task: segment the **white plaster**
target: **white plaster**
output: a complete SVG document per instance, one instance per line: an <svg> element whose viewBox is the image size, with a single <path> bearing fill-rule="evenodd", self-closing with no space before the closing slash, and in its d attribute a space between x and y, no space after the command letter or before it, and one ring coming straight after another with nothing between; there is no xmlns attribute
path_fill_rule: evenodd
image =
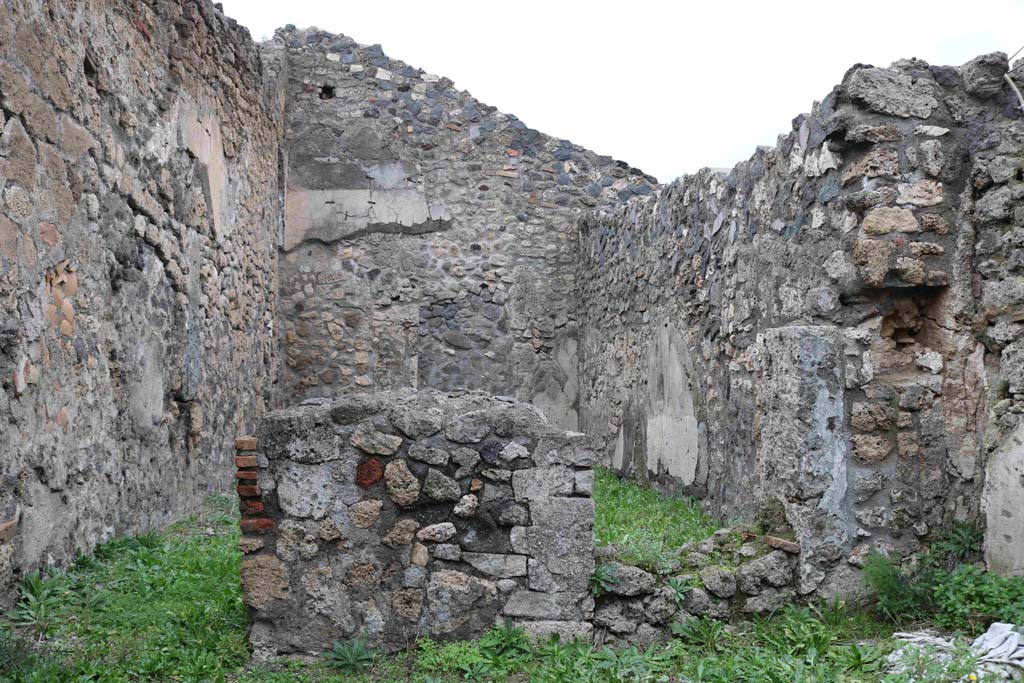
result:
<svg viewBox="0 0 1024 683"><path fill-rule="evenodd" d="M987 521L984 546L986 562L989 570L1005 574L1024 575L1024 421L1021 421L1011 435L991 454L986 467L986 477L982 501L982 505Z"/></svg>

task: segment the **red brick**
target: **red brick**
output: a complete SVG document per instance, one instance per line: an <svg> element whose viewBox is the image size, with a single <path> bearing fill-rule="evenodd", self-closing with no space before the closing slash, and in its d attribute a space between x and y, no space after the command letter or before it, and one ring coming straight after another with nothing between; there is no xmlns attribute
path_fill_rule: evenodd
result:
<svg viewBox="0 0 1024 683"><path fill-rule="evenodd" d="M264 511L264 504L258 500L241 500L240 510L243 515L253 515L261 513Z"/></svg>
<svg viewBox="0 0 1024 683"><path fill-rule="evenodd" d="M0 524L0 542L5 542L11 539L14 535L17 528L18 520L15 518Z"/></svg>
<svg viewBox="0 0 1024 683"><path fill-rule="evenodd" d="M258 442L256 437L252 436L243 436L235 439L235 448L239 451L253 451L257 450Z"/></svg>
<svg viewBox="0 0 1024 683"><path fill-rule="evenodd" d="M236 479L245 480L254 480L258 479L258 472L251 470L238 470L235 475Z"/></svg>
<svg viewBox="0 0 1024 683"><path fill-rule="evenodd" d="M254 485L239 484L237 487L238 496L245 498L254 497L260 497L262 492L258 486Z"/></svg>
<svg viewBox="0 0 1024 683"><path fill-rule="evenodd" d="M256 468L258 465L257 456L251 455L247 455L243 456L235 456L235 465L239 468Z"/></svg>
<svg viewBox="0 0 1024 683"><path fill-rule="evenodd" d="M249 518L240 520L240 527L243 532L264 533L271 530L275 527L274 521L268 518Z"/></svg>
<svg viewBox="0 0 1024 683"><path fill-rule="evenodd" d="M356 481L359 486L365 489L370 487L379 481L383 476L383 467L380 460L375 457L371 457L359 464L356 473Z"/></svg>

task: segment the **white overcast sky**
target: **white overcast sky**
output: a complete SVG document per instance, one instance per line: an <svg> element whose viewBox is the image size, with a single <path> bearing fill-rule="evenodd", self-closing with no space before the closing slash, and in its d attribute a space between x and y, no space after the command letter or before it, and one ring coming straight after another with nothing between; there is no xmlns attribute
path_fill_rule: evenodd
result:
<svg viewBox="0 0 1024 683"><path fill-rule="evenodd" d="M963 0L743 1L714 0L702 2L514 0L510 2L462 1L222 0L226 13L248 27L256 40L272 37L275 28L289 23L343 33L363 44L380 43L388 56L449 78L483 102L520 118L529 126L623 160L665 181L706 166L727 167L751 155L758 144L774 144L778 134L789 131L791 119L825 96L850 66L858 62L884 66L902 57L919 57L933 64L958 65L979 54L999 50L1011 54L1024 44L1024 0Z"/></svg>

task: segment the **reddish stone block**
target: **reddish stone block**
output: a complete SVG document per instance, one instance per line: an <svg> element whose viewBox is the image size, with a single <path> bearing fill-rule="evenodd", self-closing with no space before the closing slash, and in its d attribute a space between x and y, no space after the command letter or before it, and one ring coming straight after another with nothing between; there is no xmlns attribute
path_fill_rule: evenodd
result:
<svg viewBox="0 0 1024 683"><path fill-rule="evenodd" d="M150 31L148 27L143 23L141 19L136 19L135 24L138 31L146 38L147 42L152 42L152 36Z"/></svg>
<svg viewBox="0 0 1024 683"><path fill-rule="evenodd" d="M15 518L0 524L0 542L5 542L10 540L14 535L17 528L18 520L19 519Z"/></svg>
<svg viewBox="0 0 1024 683"><path fill-rule="evenodd" d="M275 525L274 521L268 518L250 518L240 520L240 526L242 531L248 533L264 533L273 529Z"/></svg>
<svg viewBox="0 0 1024 683"><path fill-rule="evenodd" d="M254 515L262 513L264 510L264 503L258 500L241 500L240 510L243 515Z"/></svg>
<svg viewBox="0 0 1024 683"><path fill-rule="evenodd" d="M258 486L254 485L239 484L237 487L238 496L245 498L254 497L261 497L261 490Z"/></svg>
<svg viewBox="0 0 1024 683"><path fill-rule="evenodd" d="M799 554L801 550L799 544L795 542L777 537L765 535L764 540L765 544L772 548L779 549L791 554Z"/></svg>
<svg viewBox="0 0 1024 683"><path fill-rule="evenodd" d="M258 441L256 437L252 436L244 436L236 439L235 442L235 448L239 451L253 451L257 450Z"/></svg>
<svg viewBox="0 0 1024 683"><path fill-rule="evenodd" d="M238 470L235 475L236 479L243 480L254 480L258 479L258 472L251 470Z"/></svg>
<svg viewBox="0 0 1024 683"><path fill-rule="evenodd" d="M356 473L356 483L363 488L368 488L380 481L383 476L383 467L380 460L375 457L371 457L359 464Z"/></svg>
<svg viewBox="0 0 1024 683"><path fill-rule="evenodd" d="M239 468L256 468L258 465L257 456L251 455L247 455L243 456L235 456L235 465Z"/></svg>

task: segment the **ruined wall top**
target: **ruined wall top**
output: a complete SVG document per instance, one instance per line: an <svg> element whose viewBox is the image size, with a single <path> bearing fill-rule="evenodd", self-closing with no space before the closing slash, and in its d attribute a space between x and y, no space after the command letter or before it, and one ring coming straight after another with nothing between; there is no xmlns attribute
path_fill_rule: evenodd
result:
<svg viewBox="0 0 1024 683"><path fill-rule="evenodd" d="M581 428L606 437L616 466L668 486L683 485L725 516L750 517L779 505L801 541L801 593L857 584L844 579L871 549L911 554L954 520L988 516L990 563L1020 567L1021 516L1023 452L1009 436L1019 422L1024 390L1020 376L1022 264L1019 258L1023 120L1020 103L1006 81L1006 55L992 53L957 68L904 59L885 69L858 65L773 148L763 148L728 172L701 171L614 212L596 212L583 220Z"/></svg>
<svg viewBox="0 0 1024 683"><path fill-rule="evenodd" d="M385 56L378 45L364 46L347 37L316 30L284 29L267 45L266 52L287 62L288 82L286 141L287 179L281 290L286 367L282 379L282 402L346 391L371 391L403 386L466 387L515 396L539 407L565 429L577 426L576 338L578 233L575 223L580 210L612 206L653 191L655 180L624 164L546 135L454 88L452 82Z"/></svg>

